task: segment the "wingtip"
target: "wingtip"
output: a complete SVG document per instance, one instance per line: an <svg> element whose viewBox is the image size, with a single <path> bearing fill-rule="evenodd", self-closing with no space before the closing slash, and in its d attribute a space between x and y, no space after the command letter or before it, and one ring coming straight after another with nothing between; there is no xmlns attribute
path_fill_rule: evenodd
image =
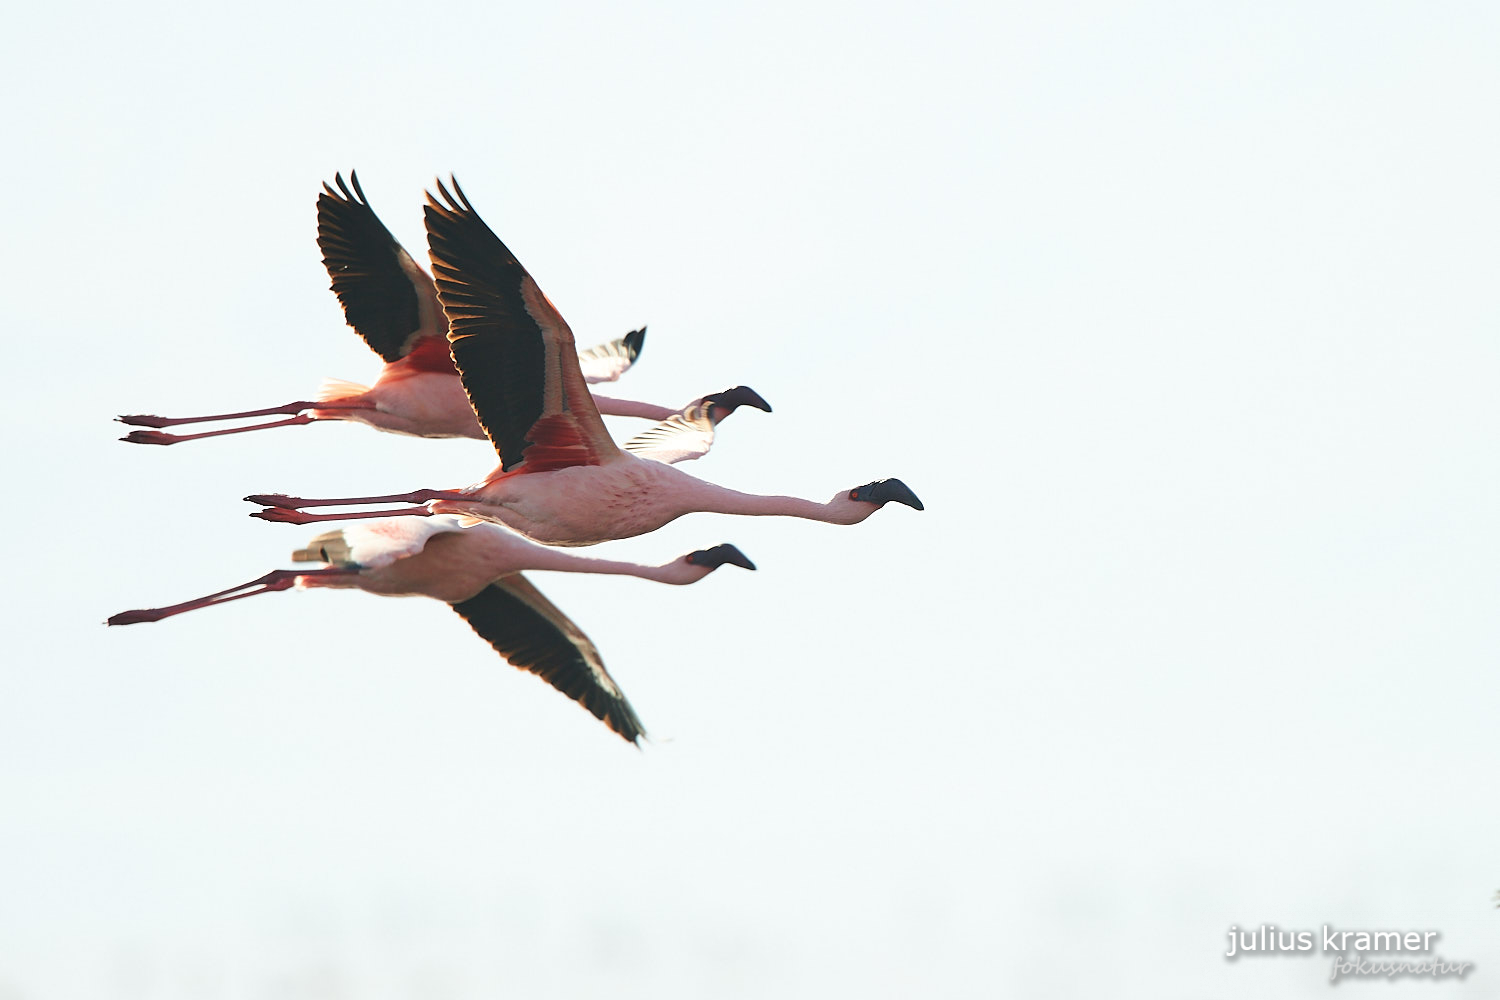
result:
<svg viewBox="0 0 1500 1000"><path fill-rule="evenodd" d="M462 211L473 212L472 206L455 174L450 173L449 178L452 188L452 197L456 204Z"/></svg>
<svg viewBox="0 0 1500 1000"><path fill-rule="evenodd" d="M647 327L642 327L625 335L623 339L630 360L633 364L638 358L643 348Z"/></svg>
<svg viewBox="0 0 1500 1000"><path fill-rule="evenodd" d="M603 720L609 728L639 750L642 741L648 738L646 730L631 706L622 700L618 706L622 711L612 712Z"/></svg>
<svg viewBox="0 0 1500 1000"><path fill-rule="evenodd" d="M324 180L323 185L323 192L319 197L320 202L324 198L332 198L352 205L369 206L360 185L357 176L357 172L351 170L349 181L346 181L341 171L335 173L334 183L337 187L337 191Z"/></svg>
<svg viewBox="0 0 1500 1000"><path fill-rule="evenodd" d="M440 200L430 191L426 191L428 208L447 214L473 213L473 209L455 175L450 173L447 184L441 176L434 178Z"/></svg>
<svg viewBox="0 0 1500 1000"><path fill-rule="evenodd" d="M441 211L453 211L453 199L441 176L434 178L438 194L434 195L431 191L427 192L428 201L430 206Z"/></svg>

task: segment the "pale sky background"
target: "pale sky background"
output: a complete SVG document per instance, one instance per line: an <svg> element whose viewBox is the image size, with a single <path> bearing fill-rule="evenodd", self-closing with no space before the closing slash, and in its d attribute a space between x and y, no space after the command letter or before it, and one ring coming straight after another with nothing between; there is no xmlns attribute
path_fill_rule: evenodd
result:
<svg viewBox="0 0 1500 1000"><path fill-rule="evenodd" d="M1345 982L1337 995L1500 997L1500 854L1496 388L1500 381L1500 9L1489 3L858 4L817 1L734 8L699 3L36 5L12 13L0 38L10 367L7 489L12 517L0 710L0 999L1000 998L1327 996L1326 956L1223 959L1229 927L1440 930L1434 954L1478 964L1464 981ZM673 404L741 382L776 408L736 414L695 473L740 490L826 497L878 477L901 476L928 508L889 507L857 527L700 515L594 553L657 562L727 539L760 564L685 588L552 574L534 580L591 635L657 742L637 753L552 689L505 666L444 606L348 593L280 594L151 625L105 629L109 613L184 600L279 568L315 530L250 520L247 492L341 495L468 484L493 464L484 443L410 440L331 423L157 449L118 444L117 412L192 414L304 399L326 375L368 382L378 364L343 322L313 239L319 184L353 167L385 223L424 261L421 191L450 170L588 344L649 322L647 349L616 393Z"/></svg>

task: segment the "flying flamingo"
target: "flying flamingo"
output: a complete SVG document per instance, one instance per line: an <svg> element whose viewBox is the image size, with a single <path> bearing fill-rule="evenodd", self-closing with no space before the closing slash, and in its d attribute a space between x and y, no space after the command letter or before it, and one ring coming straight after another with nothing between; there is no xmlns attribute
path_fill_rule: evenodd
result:
<svg viewBox="0 0 1500 1000"><path fill-rule="evenodd" d="M597 649L581 630L520 574L524 570L547 570L628 575L675 585L692 584L726 563L754 570L754 566L734 545L723 544L656 566L593 558L536 545L501 527L480 523L464 529L456 517L397 518L325 533L292 554L293 562L328 562L328 569L276 570L236 587L169 607L121 612L108 619L109 626L147 622L251 596L298 587L355 588L383 596L428 596L448 603L513 666L534 673L582 705L628 741L636 741L644 733L638 718L605 668Z"/></svg>
<svg viewBox="0 0 1500 1000"><path fill-rule="evenodd" d="M386 496L312 500L276 495L254 495L245 499L269 507L252 515L268 520L295 523L363 517L456 513L504 524L537 541L556 545L585 545L649 532L685 514L698 511L750 515L787 515L840 524L858 523L891 500L922 510L920 499L899 479L882 480L840 492L826 503L790 497L743 494L697 479L668 464L643 459L614 445L586 388L569 327L516 258L472 208L455 179L453 195L439 182L443 203L429 194L425 214L432 263L442 305L449 319L452 353L473 406L500 458L500 466L478 485L458 490L422 490ZM301 507L408 502L425 506L351 513L308 514Z"/></svg>
<svg viewBox="0 0 1500 1000"><path fill-rule="evenodd" d="M203 438L327 420L357 421L384 431L424 437L486 437L473 412L450 356L446 321L431 277L418 266L370 208L355 174L351 172L352 192L340 174L336 175L337 191L325 183L318 200L318 245L348 323L386 363L372 388L342 380L326 380L317 400L300 400L277 407L185 418L167 418L146 414L121 415L118 421L158 429L133 431L120 439L131 443L165 445ZM614 381L630 367L644 346L645 327L579 353L580 366L588 383ZM656 404L600 396L596 399L601 413L663 421L677 411ZM286 416L277 421L187 434L165 433L163 427L274 415Z"/></svg>

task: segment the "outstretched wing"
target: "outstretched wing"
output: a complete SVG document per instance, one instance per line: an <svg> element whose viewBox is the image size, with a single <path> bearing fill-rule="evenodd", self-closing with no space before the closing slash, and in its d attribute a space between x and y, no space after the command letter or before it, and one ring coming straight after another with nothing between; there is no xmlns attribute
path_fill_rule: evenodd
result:
<svg viewBox="0 0 1500 1000"><path fill-rule="evenodd" d="M670 464L700 458L708 453L715 438L715 425L709 415L707 403L692 404L681 412L668 417L625 443L623 449L640 457Z"/></svg>
<svg viewBox="0 0 1500 1000"><path fill-rule="evenodd" d="M639 719L604 666L597 649L577 626L520 574L509 575L489 585L476 596L451 606L512 665L537 675L580 704L625 739L635 742L645 733Z"/></svg>
<svg viewBox="0 0 1500 1000"><path fill-rule="evenodd" d="M584 382L571 330L518 260L472 208L455 179L452 193L439 181L440 201L429 193L425 212L430 254L439 297L447 316L453 357L480 422L500 456L502 471L536 472L578 465L597 465L619 454L601 419Z"/></svg>
<svg viewBox="0 0 1500 1000"><path fill-rule="evenodd" d="M464 530L460 518L453 516L393 517L351 522L341 529L318 535L304 548L293 551L291 559L297 562L324 562L337 566L370 569L379 569L421 552L432 537L438 534Z"/></svg>
<svg viewBox="0 0 1500 1000"><path fill-rule="evenodd" d="M770 412L772 407L757 392L746 386L736 386L720 392L707 395L627 442L622 448L638 456L670 464L703 457L714 444L716 425L741 406L748 406Z"/></svg>
<svg viewBox="0 0 1500 1000"><path fill-rule="evenodd" d="M647 328L643 327L615 340L578 352L581 370L586 382L591 384L615 381L632 366L642 350Z"/></svg>
<svg viewBox="0 0 1500 1000"><path fill-rule="evenodd" d="M318 244L324 255L324 263L350 326L389 364L416 352L437 370L452 369L446 335L447 326L432 279L414 261L369 207L355 174L351 172L352 191L339 173L335 179L338 191L326 184L318 199Z"/></svg>

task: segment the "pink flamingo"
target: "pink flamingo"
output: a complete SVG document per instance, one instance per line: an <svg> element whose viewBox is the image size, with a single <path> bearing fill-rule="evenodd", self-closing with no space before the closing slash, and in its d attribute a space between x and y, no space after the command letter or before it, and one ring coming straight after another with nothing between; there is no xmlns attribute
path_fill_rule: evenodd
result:
<svg viewBox="0 0 1500 1000"><path fill-rule="evenodd" d="M458 490L423 490L384 496L313 500L277 495L253 495L245 499L269 507L252 515L268 520L295 523L362 517L456 513L504 524L537 541L561 545L585 545L649 532L689 512L793 516L840 524L859 523L890 500L922 510L920 499L898 479L881 480L838 493L826 504L793 497L744 494L702 481L668 464L643 459L614 445L586 388L569 327L516 258L472 208L455 179L453 195L439 182L442 203L429 193L425 212L431 260L441 302L449 319L452 354L474 408L500 458L500 466L478 485ZM308 514L301 507L410 502L424 506L352 513Z"/></svg>
<svg viewBox="0 0 1500 1000"><path fill-rule="evenodd" d="M277 570L235 587L169 607L121 612L108 619L109 626L151 622L185 612L294 587L355 588L383 596L423 595L449 603L509 664L535 674L582 705L628 741L636 741L644 732L638 718L605 667L596 648L580 629L520 574L525 569L628 575L675 585L693 584L724 564L756 568L737 548L726 543L656 566L593 558L536 545L503 528L481 523L463 529L458 518L431 518L395 518L322 534L291 556L294 562L328 562L327 569Z"/></svg>
<svg viewBox="0 0 1500 1000"><path fill-rule="evenodd" d="M129 432L120 440L141 444L170 445L184 441L326 420L358 421L383 431L425 437L485 437L466 395L449 352L446 321L431 277L414 261L370 208L355 174L351 172L352 192L340 174L336 176L337 191L325 183L318 200L318 245L348 323L385 362L373 386L340 380L326 380L316 400L302 400L275 407L186 418L168 418L145 414L121 415L119 422L156 429ZM580 366L588 383L615 381L630 367L644 346L645 327L579 353ZM663 420L677 412L657 404L599 396L596 401L603 414ZM187 434L165 433L160 428L187 424L280 415L286 418L270 422Z"/></svg>

